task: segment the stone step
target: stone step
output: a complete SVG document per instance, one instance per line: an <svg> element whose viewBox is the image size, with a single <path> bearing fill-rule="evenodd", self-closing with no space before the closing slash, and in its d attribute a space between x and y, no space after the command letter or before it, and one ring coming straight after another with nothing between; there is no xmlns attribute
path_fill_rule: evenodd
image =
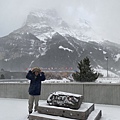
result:
<svg viewBox="0 0 120 120"><path fill-rule="evenodd" d="M71 118L73 119L86 120L91 112L94 110L94 104L92 103L82 103L80 108L77 110L72 109L68 108L59 107L53 106L49 106L46 102L42 102L42 103L38 108L38 112L42 114L52 115L57 116L69 118L71 119Z"/></svg>
<svg viewBox="0 0 120 120"><path fill-rule="evenodd" d="M49 115L37 113L33 113L29 115L29 120L75 120L77 119L64 118L65 117L55 116Z"/></svg>
<svg viewBox="0 0 120 120"><path fill-rule="evenodd" d="M88 116L87 120L100 120L100 119L102 115L102 111L97 109L95 109L95 110L91 112L92 113Z"/></svg>
<svg viewBox="0 0 120 120"><path fill-rule="evenodd" d="M47 114L33 113L29 115L29 120L78 120L78 119L70 119L70 118L60 117L60 116L46 115ZM101 113L101 110L95 110L91 112L91 114L89 116L86 120L100 120L102 113ZM80 120L80 119L79 120Z"/></svg>
<svg viewBox="0 0 120 120"><path fill-rule="evenodd" d="M94 111L94 104L92 103L87 103L83 102L81 105L81 107L77 110L72 109L68 108L60 107L52 106L48 105L46 101L41 101L39 106L38 108L38 112L33 113L29 115L29 120L100 120L100 119L102 115L102 111L101 110L97 110L95 109Z"/></svg>

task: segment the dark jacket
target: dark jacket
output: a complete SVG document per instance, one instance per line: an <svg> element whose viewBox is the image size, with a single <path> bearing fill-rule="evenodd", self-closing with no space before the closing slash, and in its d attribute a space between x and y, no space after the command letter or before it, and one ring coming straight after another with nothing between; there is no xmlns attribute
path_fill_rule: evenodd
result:
<svg viewBox="0 0 120 120"><path fill-rule="evenodd" d="M46 79L44 73L45 72L40 72L42 73L38 74L38 76L35 76L35 75L31 70L27 73L26 78L30 80L29 93L31 95L40 95L41 91L41 81L44 81Z"/></svg>

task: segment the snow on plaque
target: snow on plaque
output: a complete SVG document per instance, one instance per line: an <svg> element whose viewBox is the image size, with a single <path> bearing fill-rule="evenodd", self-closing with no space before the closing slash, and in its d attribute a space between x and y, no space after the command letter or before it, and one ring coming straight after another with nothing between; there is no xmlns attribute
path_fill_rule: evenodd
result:
<svg viewBox="0 0 120 120"><path fill-rule="evenodd" d="M54 92L49 95L47 101L48 104L54 106L65 107L73 109L79 109L81 105L83 100L83 96L78 94L69 93L60 91L56 91L58 92Z"/></svg>

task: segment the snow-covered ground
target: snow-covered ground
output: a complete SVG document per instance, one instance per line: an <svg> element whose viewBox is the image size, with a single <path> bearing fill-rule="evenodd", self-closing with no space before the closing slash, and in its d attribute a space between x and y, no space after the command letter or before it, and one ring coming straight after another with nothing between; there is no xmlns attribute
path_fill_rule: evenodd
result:
<svg viewBox="0 0 120 120"><path fill-rule="evenodd" d="M0 120L27 120L27 116L28 114L27 109L28 111L28 100L26 99L20 99L4 98L0 98ZM101 120L120 120L120 106L111 105L95 104L96 109L98 109L102 110L102 116ZM40 101L39 104L42 102L44 101Z"/></svg>
<svg viewBox="0 0 120 120"><path fill-rule="evenodd" d="M72 82L68 79L64 78L61 80L53 79L42 81L44 83L63 83Z"/></svg>
<svg viewBox="0 0 120 120"><path fill-rule="evenodd" d="M99 69L94 69L95 71L102 74L104 76L102 77L107 77L107 73L108 73L108 76L111 77L120 77L120 76L108 70L108 72L107 70L102 68L97 68ZM100 67L100 66L99 65L99 67Z"/></svg>
<svg viewBox="0 0 120 120"><path fill-rule="evenodd" d="M99 83L120 83L120 77L116 78L99 78L94 82Z"/></svg>

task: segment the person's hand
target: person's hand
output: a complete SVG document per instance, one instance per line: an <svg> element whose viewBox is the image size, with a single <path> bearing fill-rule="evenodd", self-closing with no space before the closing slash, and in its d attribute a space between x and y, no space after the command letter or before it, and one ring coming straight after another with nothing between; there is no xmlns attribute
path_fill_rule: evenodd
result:
<svg viewBox="0 0 120 120"><path fill-rule="evenodd" d="M31 68L32 73L34 70L34 68Z"/></svg>

